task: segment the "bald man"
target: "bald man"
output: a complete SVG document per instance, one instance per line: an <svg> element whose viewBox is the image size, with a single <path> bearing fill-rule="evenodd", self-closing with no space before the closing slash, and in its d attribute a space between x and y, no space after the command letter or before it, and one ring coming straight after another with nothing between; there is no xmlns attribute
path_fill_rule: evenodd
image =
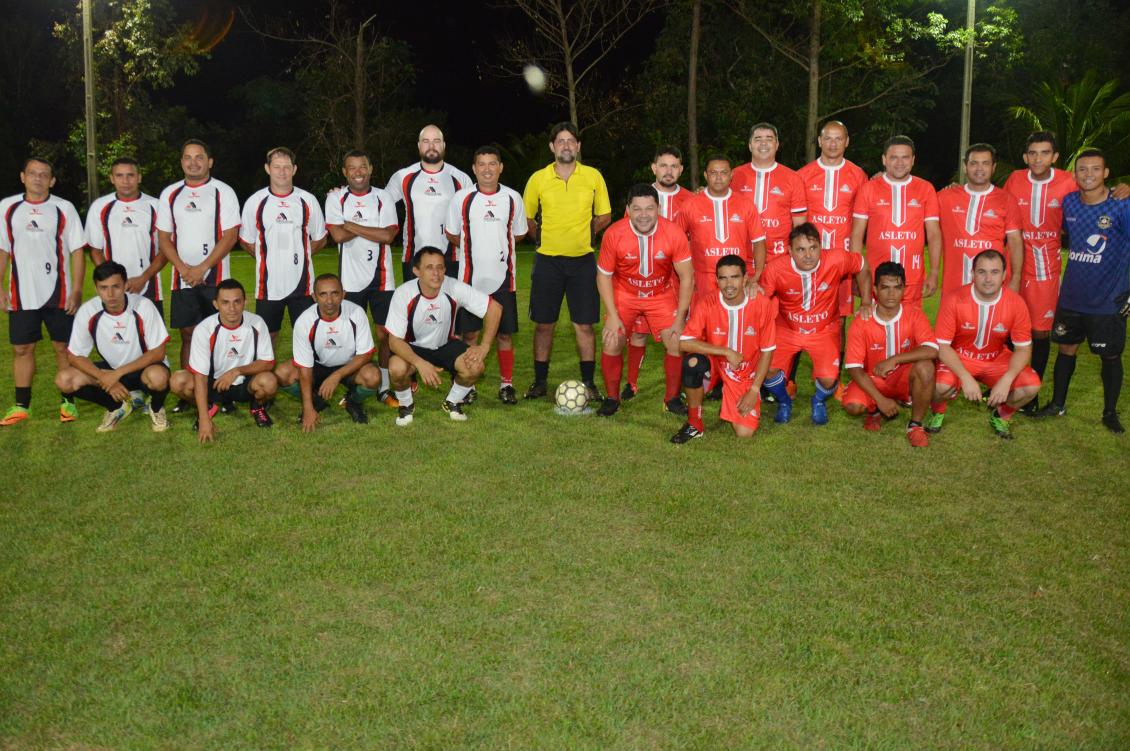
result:
<svg viewBox="0 0 1130 751"><path fill-rule="evenodd" d="M436 125L427 125L420 132L418 140L419 161L397 171L390 179L385 189L394 201L404 204L402 272L402 282L413 281L412 258L417 250L426 246L444 249L448 276L455 276L458 266L455 255L455 246L448 241L443 228L449 202L456 192L474 184L469 176L444 161L446 147L442 131Z"/></svg>

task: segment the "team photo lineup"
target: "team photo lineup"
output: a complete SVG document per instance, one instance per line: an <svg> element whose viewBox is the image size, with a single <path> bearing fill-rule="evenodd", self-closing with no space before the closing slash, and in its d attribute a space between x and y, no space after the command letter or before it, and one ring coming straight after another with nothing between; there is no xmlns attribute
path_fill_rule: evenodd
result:
<svg viewBox="0 0 1130 751"><path fill-rule="evenodd" d="M837 412L872 432L906 412L905 440L922 448L943 429L948 405L955 398L985 405L990 432L1011 440L1018 413L1049 421L1065 414L1080 344L1101 360L1103 408L1095 423L1123 434L1118 412L1130 287L1130 187L1110 185L1106 158L1098 149L1080 151L1070 172L1060 168L1056 134L1042 130L1029 135L1020 168L1001 187L992 183L998 153L989 143L972 144L964 153L964 182L939 190L914 174L915 142L895 135L883 145L882 170L871 177L847 158L849 127L833 119L819 129L817 159L795 171L776 161L780 135L769 121L749 128L749 163L718 153L705 156L701 191L682 188L683 154L675 145L656 150L652 183L634 184L623 198L611 197L598 167L583 162L579 128L565 121L548 131L549 164L528 177L521 192L504 184L502 152L492 145L475 150L470 175L446 161L443 131L429 124L418 133L419 160L381 180L365 151L347 151L340 160L343 185L321 198L294 185L299 159L288 147L271 148L264 157L265 186L243 201L216 175L210 145L192 138L179 149L183 178L152 196L142 190L143 164L123 156L109 168L113 191L91 203L84 222L72 202L53 194L54 170L47 158L28 157L19 173L22 191L0 201L0 298L7 310L15 394L0 423L6 430L48 415L51 388L36 372L36 346L46 333L55 355L60 422L90 421L100 433L113 431L133 412L146 413L154 432L181 421L204 443L217 439L217 414L247 409L257 427L272 428L272 407L285 398L297 405L297 430L314 432L332 407L362 425L377 417L402 429L414 423L418 387L445 390L441 408L452 421L466 421L471 403L493 410L555 399L557 413L613 419L636 395L649 342L663 349L663 410L684 420L669 441L684 445L703 435L708 401L739 438L762 430L762 409L777 425L801 418L821 427ZM558 387L549 381L553 338L565 304L575 337L579 371ZM533 328L533 382L522 392L513 383L520 318ZM232 253L253 257L255 281L247 288L232 276ZM525 239L537 247L530 279L519 279L516 246ZM325 248L337 253L337 273L315 274L314 255ZM529 311L519 311L517 288L529 284ZM811 363L811 383L797 376L802 356ZM180 353L167 351L172 329L180 332ZM88 272L97 295L82 300ZM285 318L290 322L290 341L278 340ZM938 298L933 322L922 307ZM167 264L171 282L164 290L160 274ZM486 369L493 352L498 381Z"/></svg>

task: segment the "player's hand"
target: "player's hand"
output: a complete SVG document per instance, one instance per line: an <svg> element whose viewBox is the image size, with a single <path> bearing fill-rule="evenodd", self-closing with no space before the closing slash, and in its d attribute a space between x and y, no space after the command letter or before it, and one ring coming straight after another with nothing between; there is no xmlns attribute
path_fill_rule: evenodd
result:
<svg viewBox="0 0 1130 751"><path fill-rule="evenodd" d="M233 384L234 380L239 376L238 368L233 368L223 374L214 381L213 389L218 392L225 392L229 390Z"/></svg>
<svg viewBox="0 0 1130 751"><path fill-rule="evenodd" d="M116 383L106 390L109 396L122 403L128 402L131 398L129 390L124 387L120 382Z"/></svg>
<svg viewBox="0 0 1130 751"><path fill-rule="evenodd" d="M893 358L887 358L878 363L875 367L873 372L877 377L885 378L898 367L898 363L893 362Z"/></svg>
<svg viewBox="0 0 1130 751"><path fill-rule="evenodd" d="M469 364L480 364L484 363L489 354L489 347L486 347L481 344L472 345L464 352L465 362Z"/></svg>
<svg viewBox="0 0 1130 751"><path fill-rule="evenodd" d="M436 367L425 361L417 365L417 373L421 381L427 386L434 389L440 387L441 383L441 378Z"/></svg>
<svg viewBox="0 0 1130 751"><path fill-rule="evenodd" d="M99 387L104 391L109 393L113 385L121 379L116 370L106 370L101 372L100 370L97 378Z"/></svg>
<svg viewBox="0 0 1130 751"><path fill-rule="evenodd" d="M128 279L125 286L125 290L127 293L140 294L145 287L148 280L140 276L135 276Z"/></svg>
<svg viewBox="0 0 1130 751"><path fill-rule="evenodd" d="M332 373L323 382L319 388L318 393L327 402L331 400L334 392L339 384L341 379L336 373Z"/></svg>
<svg viewBox="0 0 1130 751"><path fill-rule="evenodd" d="M874 300L870 303L866 304L862 304L858 310L858 315L861 321L868 321L874 313L875 305Z"/></svg>
<svg viewBox="0 0 1130 751"><path fill-rule="evenodd" d="M930 297L937 291L938 285L938 275L935 271L931 271L927 276L924 283L922 293L924 297Z"/></svg>
<svg viewBox="0 0 1130 751"><path fill-rule="evenodd" d="M897 416L899 411L899 406L897 402L887 397L880 395L881 398L876 401L877 407L881 414L888 418L893 418Z"/></svg>
<svg viewBox="0 0 1130 751"><path fill-rule="evenodd" d="M1111 196L1118 200L1124 200L1130 197L1130 185L1124 183L1120 183L1111 188Z"/></svg>
<svg viewBox="0 0 1130 751"><path fill-rule="evenodd" d="M740 368L744 360L742 355L734 350L728 349L725 356L730 366L736 370Z"/></svg>
<svg viewBox="0 0 1130 751"><path fill-rule="evenodd" d="M212 419L206 414L201 414L198 419L198 441L202 444L212 442L215 436L215 431Z"/></svg>
<svg viewBox="0 0 1130 751"><path fill-rule="evenodd" d="M982 402L982 394L980 385L971 375L967 375L961 378L961 388L963 396L968 400L972 402Z"/></svg>
<svg viewBox="0 0 1130 751"><path fill-rule="evenodd" d="M1007 402L1008 395L1011 390L1011 380L1006 377L1002 377L993 387L990 392L987 402L990 407L996 407Z"/></svg>
<svg viewBox="0 0 1130 751"><path fill-rule="evenodd" d="M750 388L739 400L737 404L737 411L743 416L747 416L752 411L759 407L760 399L760 394L759 389Z"/></svg>
<svg viewBox="0 0 1130 751"><path fill-rule="evenodd" d="M202 268L202 264L196 266L188 267L182 276L190 286L198 286L202 284L207 273L208 269Z"/></svg>
<svg viewBox="0 0 1130 751"><path fill-rule="evenodd" d="M68 315L73 315L82 303L82 289L80 288L75 290L67 296L65 311Z"/></svg>
<svg viewBox="0 0 1130 751"><path fill-rule="evenodd" d="M617 315L609 313L602 331L602 343L604 351L615 350L622 350L624 345L625 333L624 327L621 321Z"/></svg>
<svg viewBox="0 0 1130 751"><path fill-rule="evenodd" d="M759 294L764 294L764 290L754 278L750 276L747 276L744 283L746 296L750 299L756 298Z"/></svg>
<svg viewBox="0 0 1130 751"><path fill-rule="evenodd" d="M302 416L302 430L305 434L314 432L320 420L320 414L314 408L306 409L304 406Z"/></svg>

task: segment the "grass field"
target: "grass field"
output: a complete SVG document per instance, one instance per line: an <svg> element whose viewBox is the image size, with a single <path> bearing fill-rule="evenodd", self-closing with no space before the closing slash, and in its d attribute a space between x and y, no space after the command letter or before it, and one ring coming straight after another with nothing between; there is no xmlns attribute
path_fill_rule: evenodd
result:
<svg viewBox="0 0 1130 751"><path fill-rule="evenodd" d="M136 414L111 435L96 435L99 408L82 404L78 423L59 425L49 349L41 345L32 421L0 432L6 469L0 510L0 749L619 748L1118 749L1130 748L1130 549L1126 439L1103 430L1096 358L1081 355L1066 417L1049 423L1017 418L1015 442L993 438L983 409L957 404L930 449L914 451L904 442L901 420L873 436L836 408L827 428L808 424L806 379L793 422L739 443L708 405L707 436L682 448L667 443L681 421L661 412L661 351L650 352L640 395L612 419L556 417L547 401L506 407L493 399L498 373L493 361L468 423L454 424L438 409L443 392L421 392L415 425L398 430L389 409L370 402L373 424L357 427L335 408L309 437L293 425L298 403L280 396L272 431L257 430L246 413L217 417L218 441L200 448L183 414L161 435ZM553 383L577 376L571 330L561 329L551 375ZM518 335L517 388L530 382L530 325ZM11 403L8 356L0 364L0 403ZM236 275L249 279L250 260L239 254Z"/></svg>

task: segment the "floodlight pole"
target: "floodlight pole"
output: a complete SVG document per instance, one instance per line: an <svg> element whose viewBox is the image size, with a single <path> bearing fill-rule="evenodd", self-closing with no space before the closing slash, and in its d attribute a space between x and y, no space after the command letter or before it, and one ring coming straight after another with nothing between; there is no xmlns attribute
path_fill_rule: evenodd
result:
<svg viewBox="0 0 1130 751"><path fill-rule="evenodd" d="M975 24L976 0L967 0L967 18L966 23L967 39L965 53L962 104L958 173L960 182L964 182L964 154L969 145L972 93L972 82L975 38Z"/></svg>
<svg viewBox="0 0 1130 751"><path fill-rule="evenodd" d="M95 103L93 47L92 36L92 0L82 0L83 49L84 82L85 98L87 195L87 205L92 204L98 194L98 187L96 154Z"/></svg>

